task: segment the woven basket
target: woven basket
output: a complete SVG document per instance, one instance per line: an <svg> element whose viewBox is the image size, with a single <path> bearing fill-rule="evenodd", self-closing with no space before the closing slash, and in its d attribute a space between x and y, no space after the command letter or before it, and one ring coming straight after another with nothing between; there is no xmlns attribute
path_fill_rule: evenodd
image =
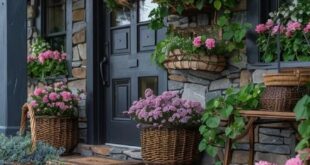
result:
<svg viewBox="0 0 310 165"><path fill-rule="evenodd" d="M261 98L260 100L261 106L262 108L268 110L266 111L283 112L292 112L295 106L298 101L303 95L308 93L308 91L307 87L295 87L285 86L287 87L281 86L283 87L279 86L278 87L274 86L267 86L263 93Z"/></svg>
<svg viewBox="0 0 310 165"><path fill-rule="evenodd" d="M221 56L204 56L198 57L200 56L195 56L188 58L186 58L186 56L183 52L178 49L177 49L170 53L168 58L164 63L165 68L170 69L183 69L200 70L214 72L220 72L224 70L226 66L226 61L225 57Z"/></svg>
<svg viewBox="0 0 310 165"><path fill-rule="evenodd" d="M41 116L39 117L35 116L34 110L32 108L29 104L25 104L22 109L21 125L20 130L21 133L25 132L27 120L27 114L29 111L31 132L33 147L34 149L37 141L42 141L47 143L57 148L62 147L66 149L65 153L71 152L78 143L78 118L60 117L55 117Z"/></svg>
<svg viewBox="0 0 310 165"><path fill-rule="evenodd" d="M293 69L283 69L279 72L281 73L274 73L266 74L263 76L264 84L267 86L303 86L310 82L310 69L308 68L295 68Z"/></svg>
<svg viewBox="0 0 310 165"><path fill-rule="evenodd" d="M141 139L142 157L144 161L152 163L176 164L181 164L187 163L192 164L195 160L199 159L199 155L198 146L200 138L199 132L195 129L196 130L179 129L157 128L143 128L141 132Z"/></svg>

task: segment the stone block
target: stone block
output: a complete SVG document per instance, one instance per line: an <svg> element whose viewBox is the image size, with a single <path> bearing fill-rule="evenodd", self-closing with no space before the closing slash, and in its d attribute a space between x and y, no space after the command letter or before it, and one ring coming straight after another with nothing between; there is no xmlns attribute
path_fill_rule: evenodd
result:
<svg viewBox="0 0 310 165"><path fill-rule="evenodd" d="M176 81L170 80L168 82L168 90L171 91L183 89L184 86L185 85L181 82Z"/></svg>
<svg viewBox="0 0 310 165"><path fill-rule="evenodd" d="M86 60L87 58L87 47L86 43L82 44L79 44L78 46L80 58L83 60Z"/></svg>
<svg viewBox="0 0 310 165"><path fill-rule="evenodd" d="M288 138L292 136L294 133L294 131L290 129L285 129L287 130L281 130L281 136Z"/></svg>
<svg viewBox="0 0 310 165"><path fill-rule="evenodd" d="M86 81L84 80L74 80L76 81L71 81L68 83L68 87L73 90L80 90L85 91L86 87Z"/></svg>
<svg viewBox="0 0 310 165"><path fill-rule="evenodd" d="M291 152L290 146L286 145L275 145L255 144L255 151L264 152L279 154L290 154Z"/></svg>
<svg viewBox="0 0 310 165"><path fill-rule="evenodd" d="M254 157L255 161L263 160L266 161L278 164L279 165L284 165L287 159L288 160L290 157L287 155L283 155L268 153L256 152Z"/></svg>
<svg viewBox="0 0 310 165"><path fill-rule="evenodd" d="M242 70L240 74L240 87L242 87L251 83L252 81L252 75L250 71L246 70Z"/></svg>
<svg viewBox="0 0 310 165"><path fill-rule="evenodd" d="M83 64L82 63L81 61L73 61L72 64L73 69L74 68L79 67Z"/></svg>
<svg viewBox="0 0 310 165"><path fill-rule="evenodd" d="M207 86L211 83L209 82L211 81L200 78L190 75L188 75L187 78L188 82L189 82L202 85Z"/></svg>
<svg viewBox="0 0 310 165"><path fill-rule="evenodd" d="M76 47L73 47L73 55L72 60L75 61L79 61L80 60L79 49L78 51L78 46L74 46Z"/></svg>
<svg viewBox="0 0 310 165"><path fill-rule="evenodd" d="M233 154L231 163L236 164L247 164L248 162L249 152L247 151L234 151Z"/></svg>
<svg viewBox="0 0 310 165"><path fill-rule="evenodd" d="M73 34L79 32L83 30L85 30L86 26L86 22L82 21L83 22L79 22L73 23Z"/></svg>
<svg viewBox="0 0 310 165"><path fill-rule="evenodd" d="M108 156L111 150L111 147L107 146L92 146L91 149L94 153L102 156Z"/></svg>
<svg viewBox="0 0 310 165"><path fill-rule="evenodd" d="M208 80L212 80L211 81L218 79L222 77L221 75L217 73L207 72L201 71L191 70L188 72L190 75L194 75L193 76Z"/></svg>
<svg viewBox="0 0 310 165"><path fill-rule="evenodd" d="M131 158L135 159L136 160L142 160L141 151L139 150L125 150L123 153Z"/></svg>
<svg viewBox="0 0 310 165"><path fill-rule="evenodd" d="M82 67L78 67L80 68L73 68L72 71L72 76L76 78L86 78L86 68Z"/></svg>
<svg viewBox="0 0 310 165"><path fill-rule="evenodd" d="M254 83L263 83L263 74L267 72L266 70L255 70L252 75L253 84Z"/></svg>
<svg viewBox="0 0 310 165"><path fill-rule="evenodd" d="M75 45L80 43L84 43L86 38L86 35L85 37L86 33L84 29L83 31L78 32L73 35L73 44L75 44Z"/></svg>
<svg viewBox="0 0 310 165"><path fill-rule="evenodd" d="M259 131L259 133L262 133L266 135L273 135L280 136L281 132L280 134L280 129L265 128L260 128Z"/></svg>
<svg viewBox="0 0 310 165"><path fill-rule="evenodd" d="M75 10L85 8L85 5L84 0L76 0L78 1L73 2L72 9Z"/></svg>
<svg viewBox="0 0 310 165"><path fill-rule="evenodd" d="M83 9L79 9L81 10L74 10L72 14L73 23L74 22L83 21L85 18L85 10Z"/></svg>
<svg viewBox="0 0 310 165"><path fill-rule="evenodd" d="M282 144L284 143L284 139L281 137L276 136L272 136L261 134L259 134L259 142L265 144Z"/></svg>
<svg viewBox="0 0 310 165"><path fill-rule="evenodd" d="M222 92L220 91L214 91L212 92L207 92L206 95L206 102L208 102L213 99L222 95Z"/></svg>
<svg viewBox="0 0 310 165"><path fill-rule="evenodd" d="M191 100L200 102L203 107L205 107L205 102L206 98L205 97L205 93L207 89L207 87L201 85L185 83L184 87L184 91L182 97L182 98Z"/></svg>
<svg viewBox="0 0 310 165"><path fill-rule="evenodd" d="M221 79L217 80L211 82L209 89L211 91L217 90L226 89L230 87L231 87L232 84L230 80L226 78Z"/></svg>
<svg viewBox="0 0 310 165"><path fill-rule="evenodd" d="M169 77L169 80L172 80L182 82L187 82L187 78L181 75L169 75L168 79Z"/></svg>
<svg viewBox="0 0 310 165"><path fill-rule="evenodd" d="M83 122L79 122L79 129L86 129L87 127L87 123Z"/></svg>

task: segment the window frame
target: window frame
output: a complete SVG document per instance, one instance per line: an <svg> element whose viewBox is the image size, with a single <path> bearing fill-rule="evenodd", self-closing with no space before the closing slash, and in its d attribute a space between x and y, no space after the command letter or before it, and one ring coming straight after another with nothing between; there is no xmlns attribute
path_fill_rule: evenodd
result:
<svg viewBox="0 0 310 165"><path fill-rule="evenodd" d="M259 58L260 54L256 43L257 35L255 31L255 25L265 21L266 20L269 13L266 13L268 9L274 9L278 7L279 5L279 0L251 0L251 3L247 2L247 21L253 25L252 29L247 33L246 44L246 52L248 62L247 63L247 68L250 69L277 69L278 67L278 62L267 63L261 62L260 63ZM282 68L299 67L308 67L310 66L310 62L300 62L296 61L288 62L281 61L280 63L280 67Z"/></svg>

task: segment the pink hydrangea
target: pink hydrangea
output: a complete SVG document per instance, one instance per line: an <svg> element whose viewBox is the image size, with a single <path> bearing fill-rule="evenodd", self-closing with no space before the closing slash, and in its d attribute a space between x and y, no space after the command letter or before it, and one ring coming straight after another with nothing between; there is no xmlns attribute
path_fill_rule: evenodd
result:
<svg viewBox="0 0 310 165"><path fill-rule="evenodd" d="M257 165L276 165L276 164L268 162L269 161L262 161L262 160L254 164Z"/></svg>
<svg viewBox="0 0 310 165"><path fill-rule="evenodd" d="M274 25L274 24L273 20L269 19L268 19L265 25L265 26L269 31Z"/></svg>
<svg viewBox="0 0 310 165"><path fill-rule="evenodd" d="M49 99L52 101L56 101L59 97L59 95L57 93L53 92L49 94Z"/></svg>
<svg viewBox="0 0 310 165"><path fill-rule="evenodd" d="M299 155L298 155L294 158L292 158L286 161L285 165L304 165L302 160L301 160Z"/></svg>
<svg viewBox="0 0 310 165"><path fill-rule="evenodd" d="M72 100L71 92L65 91L61 92L60 94L62 97L64 101L68 101Z"/></svg>
<svg viewBox="0 0 310 165"><path fill-rule="evenodd" d="M264 33L268 30L265 24L259 24L258 26L257 24L255 31L259 34Z"/></svg>
<svg viewBox="0 0 310 165"><path fill-rule="evenodd" d="M30 104L33 108L36 108L38 105L39 104L35 101L31 101Z"/></svg>
<svg viewBox="0 0 310 165"><path fill-rule="evenodd" d="M304 30L303 28L304 33L309 33L310 31L310 22L305 26Z"/></svg>
<svg viewBox="0 0 310 165"><path fill-rule="evenodd" d="M39 95L43 94L44 90L41 88L36 88L33 93L35 96L41 96Z"/></svg>
<svg viewBox="0 0 310 165"><path fill-rule="evenodd" d="M215 39L211 38L208 38L205 42L205 46L210 50L214 48L215 46Z"/></svg>
<svg viewBox="0 0 310 165"><path fill-rule="evenodd" d="M298 30L301 30L301 23L296 21L291 21L287 24L286 31L286 36L288 37L292 36L293 33Z"/></svg>
<svg viewBox="0 0 310 165"><path fill-rule="evenodd" d="M66 104L63 102L56 102L56 104L55 105L63 111L67 110L68 109L68 105L67 107Z"/></svg>
<svg viewBox="0 0 310 165"><path fill-rule="evenodd" d="M199 37L195 37L193 41L193 45L196 47L200 47L202 45L202 41L201 36L197 36Z"/></svg>
<svg viewBox="0 0 310 165"><path fill-rule="evenodd" d="M48 103L49 101L48 96L44 96L42 100L44 103Z"/></svg>
<svg viewBox="0 0 310 165"><path fill-rule="evenodd" d="M273 27L272 30L271 35L276 35L279 31L281 34L285 32L285 28L282 24L280 28L280 26L281 25L277 25Z"/></svg>

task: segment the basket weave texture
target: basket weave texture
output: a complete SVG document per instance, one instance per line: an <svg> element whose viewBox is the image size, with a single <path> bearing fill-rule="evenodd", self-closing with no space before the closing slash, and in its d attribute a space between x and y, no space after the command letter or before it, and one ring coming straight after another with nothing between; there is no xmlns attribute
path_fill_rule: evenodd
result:
<svg viewBox="0 0 310 165"><path fill-rule="evenodd" d="M291 112L300 98L305 94L309 93L307 87L303 87L279 86L267 86L262 95L261 100L260 98L261 107L269 111L280 112Z"/></svg>
<svg viewBox="0 0 310 165"><path fill-rule="evenodd" d="M199 158L198 143L199 145L200 137L199 133L196 128L195 130L179 129L157 128L143 128L141 132L141 143L142 157L144 161L154 163L176 164L183 163L191 163Z"/></svg>
<svg viewBox="0 0 310 165"><path fill-rule="evenodd" d="M68 117L59 117L39 116L39 117L34 115L34 111L30 105L26 104L23 107L20 132L22 133L25 132L27 120L27 114L29 111L31 134L32 138L33 150L36 146L36 142L41 141L45 142L57 148L61 147L65 148L67 153L73 150L78 143L78 119L75 117L72 118Z"/></svg>
<svg viewBox="0 0 310 165"><path fill-rule="evenodd" d="M164 66L168 69L186 69L199 70L215 72L220 72L224 70L226 66L226 61L225 57L221 56L214 56L216 55L210 56L194 56L186 58L186 54L179 50L172 51L169 55L168 59L164 62Z"/></svg>
<svg viewBox="0 0 310 165"><path fill-rule="evenodd" d="M310 82L310 69L308 68L296 68L292 69L283 69L279 72L281 73L272 73L266 74L263 76L264 84L267 86L301 86L305 85Z"/></svg>

